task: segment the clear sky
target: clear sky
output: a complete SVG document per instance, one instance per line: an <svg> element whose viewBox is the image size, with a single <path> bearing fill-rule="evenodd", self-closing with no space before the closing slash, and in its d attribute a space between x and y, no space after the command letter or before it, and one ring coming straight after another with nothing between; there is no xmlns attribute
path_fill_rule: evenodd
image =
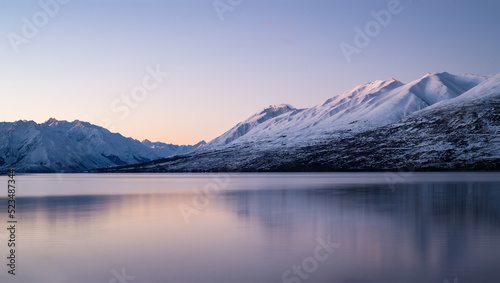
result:
<svg viewBox="0 0 500 283"><path fill-rule="evenodd" d="M31 120L42 123L51 117L62 120L82 120L107 127L129 137L182 144L193 144L203 139L209 141L262 108L272 104L288 103L298 108L310 107L362 83L393 77L407 83L430 72L470 73L490 75L500 72L500 0L467 1L447 0L341 0L217 0L215 9L213 0L59 0L23 1L0 0L0 121ZM356 27L369 34L369 42L355 41ZM340 46L344 42L357 51L346 57ZM381 12L380 23L374 24L375 18L370 11Z"/></svg>

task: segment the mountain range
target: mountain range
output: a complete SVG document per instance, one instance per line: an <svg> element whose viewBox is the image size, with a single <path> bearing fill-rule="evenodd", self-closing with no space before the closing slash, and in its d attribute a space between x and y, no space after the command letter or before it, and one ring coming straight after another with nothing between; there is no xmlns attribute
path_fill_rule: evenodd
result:
<svg viewBox="0 0 500 283"><path fill-rule="evenodd" d="M33 121L0 122L0 170L5 171L9 168L14 168L21 172L71 172L143 162L189 152L205 144L204 140L196 145L186 146L158 143L152 143L148 140L140 141L124 137L117 133L112 133L106 129L89 123L77 120L70 122L57 120L52 118L43 123L38 124Z"/></svg>
<svg viewBox="0 0 500 283"><path fill-rule="evenodd" d="M31 121L19 121L12 123L0 123L0 170L12 167L28 172L65 171L124 172L189 172L242 171L327 171L424 170L498 170L500 157L499 121L500 75L489 78L472 74L455 75L444 72L430 74L406 84L393 78L366 83L335 96L311 108L299 109L287 104L274 105L264 108L208 143L202 142L195 145L181 146L145 140L141 142L82 121L69 122L51 119L41 125Z"/></svg>

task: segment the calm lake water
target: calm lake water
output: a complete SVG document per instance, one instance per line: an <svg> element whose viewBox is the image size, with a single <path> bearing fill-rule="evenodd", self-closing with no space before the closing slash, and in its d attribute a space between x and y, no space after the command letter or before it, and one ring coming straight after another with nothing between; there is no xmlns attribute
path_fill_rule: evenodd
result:
<svg viewBox="0 0 500 283"><path fill-rule="evenodd" d="M306 282L310 283L427 282L473 283L500 282L500 173L321 173L315 174L53 174L17 176L16 276L7 274L6 258L9 254L7 222L6 176L0 176L5 188L0 204L1 233L0 254L3 259L0 282L45 283L99 283L151 283L229 283Z"/></svg>

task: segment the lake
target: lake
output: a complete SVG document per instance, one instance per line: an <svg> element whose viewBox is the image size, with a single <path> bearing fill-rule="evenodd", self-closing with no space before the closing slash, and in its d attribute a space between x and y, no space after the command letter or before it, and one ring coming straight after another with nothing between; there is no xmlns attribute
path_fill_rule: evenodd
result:
<svg viewBox="0 0 500 283"><path fill-rule="evenodd" d="M16 276L8 274L7 264L9 232L7 209L7 176L0 176L5 189L0 202L0 216L2 228L0 251L3 261L0 282L44 283L95 282L227 283L306 282L312 283L445 282L453 283L500 282L500 173L405 173L274 173L236 174L29 174L16 176Z"/></svg>

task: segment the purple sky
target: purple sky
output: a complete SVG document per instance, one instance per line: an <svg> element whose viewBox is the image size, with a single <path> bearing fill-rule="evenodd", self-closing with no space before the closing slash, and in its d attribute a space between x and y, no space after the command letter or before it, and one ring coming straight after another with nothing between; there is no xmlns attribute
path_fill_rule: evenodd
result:
<svg viewBox="0 0 500 283"><path fill-rule="evenodd" d="M298 108L310 107L362 83L393 77L407 83L430 72L470 73L492 75L500 72L500 5L499 1L414 0L364 1L360 0L326 1L284 0L188 0L184 1L148 0L25 1L17 0L0 2L0 89L2 97L0 121L31 120L42 122L52 117L71 121L77 119L99 124L133 138L192 145L202 139L209 141L262 108L272 104L288 103ZM350 47L343 51L341 45Z"/></svg>

